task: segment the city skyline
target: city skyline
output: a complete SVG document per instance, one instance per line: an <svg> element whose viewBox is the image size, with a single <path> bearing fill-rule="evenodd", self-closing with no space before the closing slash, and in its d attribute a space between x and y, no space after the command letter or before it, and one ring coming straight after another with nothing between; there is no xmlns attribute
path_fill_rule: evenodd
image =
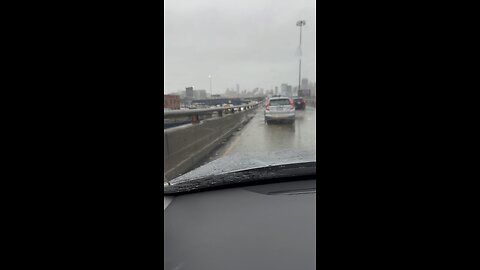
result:
<svg viewBox="0 0 480 270"><path fill-rule="evenodd" d="M284 83L279 84L271 86L266 88L260 87L255 87L251 89L242 89L239 84L235 84L235 87L227 87L226 89L220 90L212 94L228 97L246 96L269 95L273 95L280 94L289 96L296 95L298 91L298 85L294 84ZM194 91L190 92L189 96L198 99L201 95L203 99L204 98L209 98L211 93L203 89L199 89L195 87L185 87L185 89L181 90L166 92L163 94L174 95L178 95L183 98L187 96L187 91ZM310 89L315 96L316 94L316 81L311 81L307 78L302 78L302 82L301 89ZM204 94L200 94L201 91Z"/></svg>
<svg viewBox="0 0 480 270"><path fill-rule="evenodd" d="M254 86L250 88L248 88L240 87L241 84L234 83L235 87L232 87L232 84L226 83L226 88L220 89L218 89L212 93L215 94L222 94L227 90L225 89L230 89L231 91L235 91L240 90L241 93L244 90L251 91L257 88L259 89L270 90L270 89L275 90L275 89L280 87L282 84L286 84L290 85L295 88L298 88L298 80L297 82L289 83L290 82L274 83L273 85L265 86ZM197 85L191 85L189 86L185 86L181 89L176 89L168 90L164 89L164 94L167 94L186 90L186 88L193 87L194 90L206 90L208 95L210 95L209 85L208 87L197 87ZM311 80L307 78L302 78L302 80L307 80L309 86L313 85L317 82ZM304 84L302 82L302 89Z"/></svg>

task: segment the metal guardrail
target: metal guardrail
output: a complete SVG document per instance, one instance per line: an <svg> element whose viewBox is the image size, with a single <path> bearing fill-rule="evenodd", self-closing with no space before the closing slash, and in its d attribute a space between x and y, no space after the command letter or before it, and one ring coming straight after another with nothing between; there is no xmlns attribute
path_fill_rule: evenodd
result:
<svg viewBox="0 0 480 270"><path fill-rule="evenodd" d="M177 110L173 111L168 111L164 112L164 119L169 119L181 117L185 117L192 116L192 123L200 123L200 115L210 115L214 113L218 113L218 116L221 117L225 114L231 113L235 113L235 111L242 111L254 109L258 107L262 103L258 102L254 104L248 104L229 107L223 107L204 109Z"/></svg>

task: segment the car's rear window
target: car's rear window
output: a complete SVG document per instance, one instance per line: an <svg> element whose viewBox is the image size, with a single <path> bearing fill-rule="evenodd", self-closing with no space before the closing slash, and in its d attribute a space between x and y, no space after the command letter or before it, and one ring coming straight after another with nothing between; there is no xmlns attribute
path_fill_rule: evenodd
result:
<svg viewBox="0 0 480 270"><path fill-rule="evenodd" d="M277 99L273 100L270 100L270 106L276 106L289 105L290 103L291 102L287 99Z"/></svg>

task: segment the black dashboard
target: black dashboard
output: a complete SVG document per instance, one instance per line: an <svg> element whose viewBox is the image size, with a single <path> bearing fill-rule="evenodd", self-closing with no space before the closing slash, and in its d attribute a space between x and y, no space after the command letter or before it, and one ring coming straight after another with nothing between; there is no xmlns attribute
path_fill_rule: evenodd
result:
<svg viewBox="0 0 480 270"><path fill-rule="evenodd" d="M227 269L231 270L242 269L315 269L316 235L316 179L231 188L164 197L164 269L169 270L191 269L202 270Z"/></svg>

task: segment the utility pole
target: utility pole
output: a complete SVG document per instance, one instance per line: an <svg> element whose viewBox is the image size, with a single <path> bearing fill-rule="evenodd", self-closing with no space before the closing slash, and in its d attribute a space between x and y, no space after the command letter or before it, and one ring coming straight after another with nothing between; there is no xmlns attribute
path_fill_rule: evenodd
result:
<svg viewBox="0 0 480 270"><path fill-rule="evenodd" d="M297 21L296 25L300 27L300 36L299 53L300 53L299 58L299 78L298 91L300 91L301 83L301 57L302 57L301 53L301 49L302 33L302 25L303 27L306 23L305 20L299 20L301 21Z"/></svg>
<svg viewBox="0 0 480 270"><path fill-rule="evenodd" d="M210 80L210 88L211 98L213 98L212 95L213 97L212 88L212 77L210 74L208 77Z"/></svg>

